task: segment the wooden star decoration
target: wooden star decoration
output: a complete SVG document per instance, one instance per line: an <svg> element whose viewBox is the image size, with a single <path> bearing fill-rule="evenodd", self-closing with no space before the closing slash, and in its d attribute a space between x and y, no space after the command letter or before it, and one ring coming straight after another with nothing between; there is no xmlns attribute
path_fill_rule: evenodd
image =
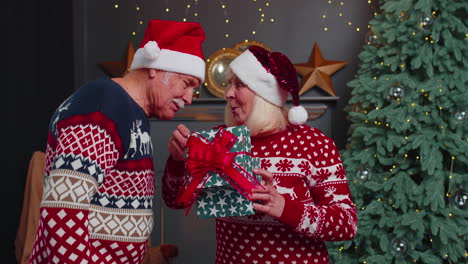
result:
<svg viewBox="0 0 468 264"><path fill-rule="evenodd" d="M317 43L314 43L314 46L308 62L299 64L293 64L298 74L302 76L301 87L299 95L303 94L314 87L317 86L327 93L333 96L337 96L336 95L330 76L346 65L349 62L343 61L337 61L325 60L322 55L319 47Z"/></svg>
<svg viewBox="0 0 468 264"><path fill-rule="evenodd" d="M130 67L135 53L135 50L133 46L133 44L129 39L127 49L124 57L123 60L119 61L112 61L98 62L98 64L104 72L110 76L111 77L121 77L128 73Z"/></svg>

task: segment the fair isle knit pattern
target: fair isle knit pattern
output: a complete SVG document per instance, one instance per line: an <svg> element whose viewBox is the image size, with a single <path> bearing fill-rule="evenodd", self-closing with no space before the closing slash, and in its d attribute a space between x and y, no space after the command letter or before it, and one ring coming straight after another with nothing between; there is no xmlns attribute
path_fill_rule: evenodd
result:
<svg viewBox="0 0 468 264"><path fill-rule="evenodd" d="M154 173L151 144L149 137L149 123L142 110L126 93L119 85L107 79L101 79L87 84L78 90L62 104L53 116L49 130L46 158L44 192L40 210L41 218L29 263L141 263L146 253L147 243L153 226L152 205L152 198L154 194Z"/></svg>
<svg viewBox="0 0 468 264"><path fill-rule="evenodd" d="M278 219L259 213L251 216L216 218L216 236L217 242L216 263L268 263L325 264L329 263L329 259L325 241L349 240L355 236L357 231L357 221L356 210L351 198L345 172L342 165L338 151L333 141L317 129L303 125L299 126L291 126L287 131L263 138L252 138L252 155L261 158L261 167L272 172L276 189L285 199L285 206L282 216ZM169 160L164 177L164 184L180 181L176 178L181 169L176 168L176 162ZM165 188L163 194L167 205L177 207L170 199L175 196L171 192L172 188Z"/></svg>

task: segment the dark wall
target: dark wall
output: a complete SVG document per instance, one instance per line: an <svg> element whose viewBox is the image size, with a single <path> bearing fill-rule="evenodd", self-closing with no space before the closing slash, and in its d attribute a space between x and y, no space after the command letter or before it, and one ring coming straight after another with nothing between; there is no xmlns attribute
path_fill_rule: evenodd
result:
<svg viewBox="0 0 468 264"><path fill-rule="evenodd" d="M2 85L3 97L4 116L7 123L5 130L7 134L3 138L7 145L6 154L2 160L7 169L1 173L6 182L2 182L2 207L3 214L1 248L2 263L15 263L14 250L14 243L22 206L24 185L29 161L33 152L37 150L45 151L48 123L53 112L63 99L73 91L73 45L72 2L68 1L49 0L43 1L7 1L2 4L7 6L2 9L2 28L7 31L6 38L2 38L2 44L7 45L2 51L4 59L1 64L6 65L6 71L2 71L6 82Z"/></svg>

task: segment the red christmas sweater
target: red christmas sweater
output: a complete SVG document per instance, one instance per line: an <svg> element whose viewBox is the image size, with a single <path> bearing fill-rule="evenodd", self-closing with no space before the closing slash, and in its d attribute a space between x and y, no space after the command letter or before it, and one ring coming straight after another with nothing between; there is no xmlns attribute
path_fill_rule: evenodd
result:
<svg viewBox="0 0 468 264"><path fill-rule="evenodd" d="M345 171L341 162L339 153L333 141L317 129L303 125L289 127L286 131L262 138L252 137L252 154L261 159L261 167L273 173L276 189L285 199L285 207L281 217L276 219L264 214L258 213L252 216L216 218L216 236L217 242L216 263L268 263L327 264L329 260L325 241L351 240L357 233L357 218L356 209L351 198ZM175 201L178 190L177 186L182 186L183 165L169 158L163 178L163 197L168 207L179 208Z"/></svg>
<svg viewBox="0 0 468 264"><path fill-rule="evenodd" d="M143 111L120 86L108 79L102 79L88 83L80 88L60 106L53 116L49 128L49 134L46 155L44 190L40 211L40 219L30 263L117 263L141 263L146 253L148 240L153 226L152 200L154 192L154 167L152 157L152 146L149 134L149 122Z"/></svg>

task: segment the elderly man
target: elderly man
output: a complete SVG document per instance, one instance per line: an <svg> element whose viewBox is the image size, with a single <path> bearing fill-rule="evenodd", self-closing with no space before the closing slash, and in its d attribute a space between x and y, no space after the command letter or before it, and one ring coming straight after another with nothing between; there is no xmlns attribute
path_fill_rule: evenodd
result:
<svg viewBox="0 0 468 264"><path fill-rule="evenodd" d="M45 175L44 193L40 211L41 215L30 263L141 263L146 253L147 245L153 227L152 201L154 190L154 174L149 118L154 117L164 120L172 119L178 110L191 103L193 91L204 79L205 67L201 46L206 36L199 23L152 20L147 27L144 38L134 57L129 73L122 78L104 79L88 82L62 103L53 116L49 128Z"/></svg>

